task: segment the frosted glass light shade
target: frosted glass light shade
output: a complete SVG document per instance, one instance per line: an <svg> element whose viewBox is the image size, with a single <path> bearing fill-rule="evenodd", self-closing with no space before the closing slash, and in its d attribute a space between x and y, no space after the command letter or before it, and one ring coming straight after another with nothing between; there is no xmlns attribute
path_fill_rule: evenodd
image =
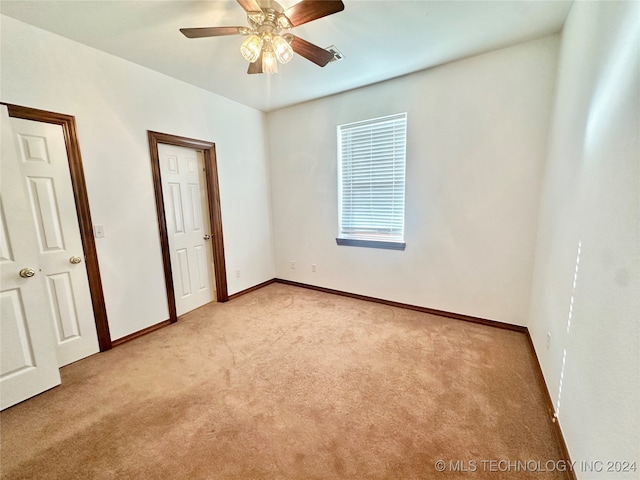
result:
<svg viewBox="0 0 640 480"><path fill-rule="evenodd" d="M279 62L283 64L288 63L293 57L294 52L292 48L286 40L281 36L277 35L272 38L271 42L274 49L275 55Z"/></svg>
<svg viewBox="0 0 640 480"><path fill-rule="evenodd" d="M262 58L262 69L263 73L271 74L273 73L277 73L278 69L276 57L272 50L264 50Z"/></svg>
<svg viewBox="0 0 640 480"><path fill-rule="evenodd" d="M256 35L250 35L242 44L240 50L243 57L248 61L252 63L256 61L259 57L263 44L262 38Z"/></svg>

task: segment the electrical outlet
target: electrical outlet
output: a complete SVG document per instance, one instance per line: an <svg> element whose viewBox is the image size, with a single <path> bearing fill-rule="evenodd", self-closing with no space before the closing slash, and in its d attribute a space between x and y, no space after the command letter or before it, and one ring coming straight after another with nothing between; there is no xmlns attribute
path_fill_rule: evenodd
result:
<svg viewBox="0 0 640 480"><path fill-rule="evenodd" d="M295 261L291 261L290 263L290 267L291 269L295 269L296 268L295 263Z"/></svg>
<svg viewBox="0 0 640 480"><path fill-rule="evenodd" d="M316 264L312 264L311 267L312 272L315 273L316 273Z"/></svg>
<svg viewBox="0 0 640 480"><path fill-rule="evenodd" d="M241 272L240 270L236 270L236 278L240 278L241 276Z"/></svg>
<svg viewBox="0 0 640 480"><path fill-rule="evenodd" d="M551 341L551 333L549 332L547 332L546 339L546 348L549 349Z"/></svg>

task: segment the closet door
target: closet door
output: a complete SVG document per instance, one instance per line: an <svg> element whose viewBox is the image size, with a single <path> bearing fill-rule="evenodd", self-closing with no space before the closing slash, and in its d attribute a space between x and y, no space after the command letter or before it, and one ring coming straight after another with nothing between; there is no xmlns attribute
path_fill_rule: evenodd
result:
<svg viewBox="0 0 640 480"><path fill-rule="evenodd" d="M29 204L27 186L22 178L14 135L5 106L1 106L2 130L0 208L0 339L1 344L0 379L0 408L4 409L60 384L60 380L53 328L53 320L41 279L37 234Z"/></svg>

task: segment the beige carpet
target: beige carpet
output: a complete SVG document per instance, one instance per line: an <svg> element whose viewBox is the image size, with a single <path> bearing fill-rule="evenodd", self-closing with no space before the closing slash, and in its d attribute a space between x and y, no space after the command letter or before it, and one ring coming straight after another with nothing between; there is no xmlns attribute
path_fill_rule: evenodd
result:
<svg viewBox="0 0 640 480"><path fill-rule="evenodd" d="M211 304L182 317L178 323L61 369L63 385L1 413L1 470L3 479L486 479L564 479L562 472L517 471L504 462L528 462L528 470L536 470L531 460L545 462L562 458L545 410L544 397L535 376L535 366L524 334L274 283L225 304ZM436 460L445 460L445 472L436 472ZM475 472L451 472L459 460L458 468L475 468Z"/></svg>

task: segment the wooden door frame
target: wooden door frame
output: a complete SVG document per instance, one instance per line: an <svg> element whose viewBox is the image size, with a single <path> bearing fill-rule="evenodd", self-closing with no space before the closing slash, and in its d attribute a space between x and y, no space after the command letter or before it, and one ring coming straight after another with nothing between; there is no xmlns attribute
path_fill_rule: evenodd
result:
<svg viewBox="0 0 640 480"><path fill-rule="evenodd" d="M70 176L83 248L90 292L100 352L111 349L112 345L96 248L85 180L76 124L74 116L0 102L7 107L9 116L27 120L58 125L62 127L67 154Z"/></svg>
<svg viewBox="0 0 640 480"><path fill-rule="evenodd" d="M206 189L208 197L208 208L214 264L214 274L216 286L216 298L219 303L228 301L223 235L215 143L151 131L148 131L148 138L152 168L152 172L163 261L166 290L170 317L169 322L174 324L177 320L175 296L171 265L169 242L163 194L158 149L158 144L165 144L189 148L202 151L204 159Z"/></svg>

